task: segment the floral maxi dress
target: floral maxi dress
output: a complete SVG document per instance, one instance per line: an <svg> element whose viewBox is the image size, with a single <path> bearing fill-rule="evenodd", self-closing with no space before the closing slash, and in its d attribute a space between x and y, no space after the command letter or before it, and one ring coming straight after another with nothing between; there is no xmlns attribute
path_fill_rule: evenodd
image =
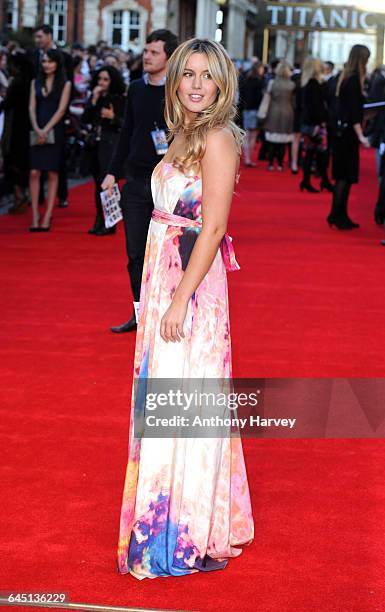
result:
<svg viewBox="0 0 385 612"><path fill-rule="evenodd" d="M248 483L240 437L214 438L134 438L135 388L133 384L130 424L129 454L121 510L117 560L119 573L130 573L137 578L177 575L225 568L228 558L239 556L243 550L237 546L252 542L254 530ZM225 249L219 249L208 272L189 301L184 327L185 338L178 342L165 342L160 335L160 322L184 273L201 225L202 182L198 176L187 176L170 163L161 161L154 170L151 183L155 208L148 232L141 289L134 369L134 379L149 378L210 378L231 379L231 355ZM186 227L171 224L170 218L185 221Z"/></svg>

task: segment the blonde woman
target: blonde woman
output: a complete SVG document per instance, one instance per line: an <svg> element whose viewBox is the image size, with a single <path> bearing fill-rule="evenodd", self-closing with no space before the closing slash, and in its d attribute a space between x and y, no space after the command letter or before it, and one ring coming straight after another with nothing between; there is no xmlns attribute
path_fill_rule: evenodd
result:
<svg viewBox="0 0 385 612"><path fill-rule="evenodd" d="M286 144L293 141L294 135L294 106L295 100L294 95L295 85L291 78L292 71L289 63L285 60L281 60L278 65L275 72L275 78L269 82L268 91L271 97L267 116L264 123L265 137L268 143L269 151L268 157L269 163L268 168L270 171L274 169L274 159L277 158L278 166L278 170L282 172Z"/></svg>
<svg viewBox="0 0 385 612"><path fill-rule="evenodd" d="M325 90L323 83L323 65L318 58L308 57L304 63L301 76L301 112L300 121L305 155L303 163L303 179L300 185L301 191L305 190L311 193L318 193L318 189L311 185L311 170L313 161L315 157L318 171L321 177L320 190L326 189L332 193L333 187L328 177L327 169L328 163L326 122L328 117Z"/></svg>
<svg viewBox="0 0 385 612"><path fill-rule="evenodd" d="M250 543L253 538L253 523L248 485L240 437L205 438L163 437L158 429L156 438L135 435L136 427L147 415L140 391L156 379L174 378L184 381L231 378L231 352L226 271L239 269L226 229L241 152L242 132L234 123L237 79L233 64L220 44L204 39L191 39L179 46L169 60L166 83L166 119L172 141L165 157L155 168L152 177L152 190L155 206L148 234L140 300L135 356L129 455L121 512L118 558L118 571L123 574L130 573L137 578L179 575L225 568L228 558L239 556L241 550L238 545Z"/></svg>

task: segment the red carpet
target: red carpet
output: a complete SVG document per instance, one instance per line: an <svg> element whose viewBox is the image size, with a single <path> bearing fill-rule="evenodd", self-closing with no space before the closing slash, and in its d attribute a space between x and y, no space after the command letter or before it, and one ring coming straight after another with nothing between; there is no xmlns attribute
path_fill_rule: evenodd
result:
<svg viewBox="0 0 385 612"><path fill-rule="evenodd" d="M140 582L115 572L115 560L120 504L127 454L128 418L134 335L111 335L108 325L120 323L131 314L122 227L116 236L99 239L85 234L93 217L91 185L72 190L69 210L56 209L51 234L28 234L28 217L0 217L2 250L1 373L2 483L3 487L0 591L67 592L73 602L204 611L241 610L308 612L312 610L361 612L385 609L385 487L384 483L385 443L380 440L248 440L244 442L253 500L256 534L254 543L222 572ZM264 164L254 170L244 170L233 207L230 226L241 271L229 275L233 347L234 375L244 377L385 377L385 330L382 314L385 297L383 277L385 250L379 243L384 231L373 223L376 182L372 153L364 154L361 184L352 191L351 215L362 227L349 233L329 229L325 221L331 196L299 193L297 176L267 172Z"/></svg>

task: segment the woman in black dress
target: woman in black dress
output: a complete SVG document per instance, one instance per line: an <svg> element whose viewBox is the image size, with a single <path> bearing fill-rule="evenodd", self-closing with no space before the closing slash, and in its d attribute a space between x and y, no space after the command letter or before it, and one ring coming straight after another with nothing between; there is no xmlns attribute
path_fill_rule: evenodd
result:
<svg viewBox="0 0 385 612"><path fill-rule="evenodd" d="M119 71L111 66L104 66L94 76L91 85L92 93L85 108L82 118L82 123L88 124L90 130L88 134L88 154L90 158L90 169L95 182L95 193L96 215L94 225L88 232L97 236L104 236L115 232L116 227L109 228L105 227L102 207L100 198L101 184L108 171L108 165L113 154L123 121L125 101L125 84Z"/></svg>
<svg viewBox="0 0 385 612"><path fill-rule="evenodd" d="M362 128L364 95L364 84L367 63L370 56L370 50L365 45L354 45L351 50L349 58L339 79L336 92L337 100L336 108L337 120L333 145L333 178L336 180L331 211L327 218L329 226L335 225L338 229L349 230L360 226L350 219L347 212L347 206L351 185L359 181L359 149L360 143L366 147L370 146L368 139L364 136Z"/></svg>
<svg viewBox="0 0 385 612"><path fill-rule="evenodd" d="M30 189L33 218L33 222L30 231L48 231L50 227L52 212L57 194L59 166L64 160L65 134L64 116L69 103L71 88L71 81L66 81L62 53L57 49L50 49L45 52L42 60L41 71L37 79L31 82L29 113L32 126L30 154ZM40 179L41 171L48 171L48 181L47 207L41 226L39 226L39 215L38 206Z"/></svg>
<svg viewBox="0 0 385 612"><path fill-rule="evenodd" d="M326 121L328 117L326 99L322 82L323 65L319 59L311 57L305 60L301 76L301 103L300 126L301 132L303 136L305 156L303 163L303 179L300 185L301 192L304 189L311 193L316 193L319 191L313 187L310 182L313 159L315 159L318 171L321 177L320 190L325 189L333 193L333 185L330 183L327 172L328 162Z"/></svg>

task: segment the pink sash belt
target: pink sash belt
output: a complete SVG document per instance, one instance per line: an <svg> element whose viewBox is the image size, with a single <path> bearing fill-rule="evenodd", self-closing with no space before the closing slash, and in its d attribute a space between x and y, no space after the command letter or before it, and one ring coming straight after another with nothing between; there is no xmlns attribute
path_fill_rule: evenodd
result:
<svg viewBox="0 0 385 612"><path fill-rule="evenodd" d="M164 211L154 208L152 215L152 219L157 222L177 227L202 227L202 224L198 221ZM236 261L234 249L232 242L232 238L226 233L223 237L220 246L222 257L227 271L235 271L241 269L237 261Z"/></svg>

